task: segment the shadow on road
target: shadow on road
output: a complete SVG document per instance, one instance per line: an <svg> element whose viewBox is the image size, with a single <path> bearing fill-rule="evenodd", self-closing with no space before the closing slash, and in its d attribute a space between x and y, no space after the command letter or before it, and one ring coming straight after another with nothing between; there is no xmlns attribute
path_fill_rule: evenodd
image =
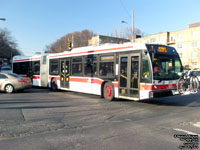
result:
<svg viewBox="0 0 200 150"><path fill-rule="evenodd" d="M14 99L16 100L0 100L0 109L33 109L50 108L56 108L71 107L68 105L63 105L63 102L65 101L59 100L52 100L42 99L38 100L22 99L24 100L18 99Z"/></svg>
<svg viewBox="0 0 200 150"><path fill-rule="evenodd" d="M146 103L156 105L173 106L179 106L196 107L200 107L200 95L198 92L197 94L183 95L172 96L161 98L156 98L147 100L143 100L139 102Z"/></svg>

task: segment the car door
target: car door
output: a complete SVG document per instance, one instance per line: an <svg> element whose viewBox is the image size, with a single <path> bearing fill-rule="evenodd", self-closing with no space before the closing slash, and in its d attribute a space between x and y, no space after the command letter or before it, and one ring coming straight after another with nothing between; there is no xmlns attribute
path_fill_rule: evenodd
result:
<svg viewBox="0 0 200 150"><path fill-rule="evenodd" d="M3 74L0 74L0 90L2 90L3 92L4 88L5 83L6 85L7 76Z"/></svg>

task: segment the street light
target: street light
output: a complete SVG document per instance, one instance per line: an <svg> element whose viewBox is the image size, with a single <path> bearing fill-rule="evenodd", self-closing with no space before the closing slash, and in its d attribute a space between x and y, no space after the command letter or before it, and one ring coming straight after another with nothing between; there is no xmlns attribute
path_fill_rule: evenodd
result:
<svg viewBox="0 0 200 150"><path fill-rule="evenodd" d="M134 29L134 9L132 9L132 42L136 41L135 40ZM128 24L126 21L122 20L121 23L125 23Z"/></svg>
<svg viewBox="0 0 200 150"><path fill-rule="evenodd" d="M123 19L122 21L121 19L121 23L129 24L125 21Z"/></svg>
<svg viewBox="0 0 200 150"><path fill-rule="evenodd" d="M4 18L0 18L0 20L5 21L7 20Z"/></svg>

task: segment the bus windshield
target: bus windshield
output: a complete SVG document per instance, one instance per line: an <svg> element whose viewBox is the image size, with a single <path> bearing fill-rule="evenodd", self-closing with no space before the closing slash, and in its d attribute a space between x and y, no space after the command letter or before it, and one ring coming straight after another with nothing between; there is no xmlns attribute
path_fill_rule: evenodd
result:
<svg viewBox="0 0 200 150"><path fill-rule="evenodd" d="M153 65L153 79L156 80L175 80L179 78L179 76L178 74L182 71L182 67L180 59L178 55L170 55L164 54L166 55L160 54L155 54L152 65Z"/></svg>

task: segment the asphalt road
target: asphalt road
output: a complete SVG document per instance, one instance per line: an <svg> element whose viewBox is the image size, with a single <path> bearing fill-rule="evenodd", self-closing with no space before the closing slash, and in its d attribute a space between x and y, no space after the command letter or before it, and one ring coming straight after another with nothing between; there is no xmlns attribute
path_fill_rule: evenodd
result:
<svg viewBox="0 0 200 150"><path fill-rule="evenodd" d="M57 92L52 92L47 89L30 89L20 93L8 94L4 93L0 93L0 149L3 150L85 150L160 150L179 150L184 143L189 144L194 143L199 144L200 132L200 93L182 96L175 96L149 100L138 102L123 100L109 102L96 96L72 92L61 91ZM181 136L196 135L192 142L187 142L179 138Z"/></svg>

